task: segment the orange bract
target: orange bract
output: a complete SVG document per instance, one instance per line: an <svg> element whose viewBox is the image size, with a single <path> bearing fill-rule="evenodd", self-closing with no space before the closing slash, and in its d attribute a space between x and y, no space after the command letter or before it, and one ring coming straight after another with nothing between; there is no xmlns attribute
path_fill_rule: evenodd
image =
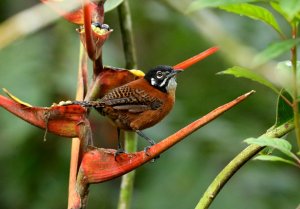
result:
<svg viewBox="0 0 300 209"><path fill-rule="evenodd" d="M212 47L208 49L203 52L200 53L180 63L172 67L175 69L179 69L183 70L198 62L202 60L208 56L213 54L217 51L218 51L219 48L217 47Z"/></svg>

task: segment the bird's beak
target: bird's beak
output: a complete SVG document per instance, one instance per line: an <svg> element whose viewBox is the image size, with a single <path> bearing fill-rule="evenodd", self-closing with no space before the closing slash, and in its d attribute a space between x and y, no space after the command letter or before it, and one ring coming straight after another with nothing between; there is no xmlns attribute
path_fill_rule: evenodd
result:
<svg viewBox="0 0 300 209"><path fill-rule="evenodd" d="M175 69L177 70L173 70L169 75L169 77L172 77L178 74L179 73L183 72L183 70L181 69Z"/></svg>

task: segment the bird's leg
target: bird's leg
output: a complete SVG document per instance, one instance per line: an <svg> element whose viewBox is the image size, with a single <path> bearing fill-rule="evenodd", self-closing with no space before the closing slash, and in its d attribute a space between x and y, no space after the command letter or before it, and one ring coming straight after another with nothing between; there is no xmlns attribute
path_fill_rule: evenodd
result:
<svg viewBox="0 0 300 209"><path fill-rule="evenodd" d="M138 130L136 130L136 133L143 138L147 140L150 144L150 146L145 147L144 150L146 154L147 155L149 156L148 152L149 148L155 144L156 144L155 141L146 136L142 131ZM154 160L160 157L159 155L155 157Z"/></svg>
<svg viewBox="0 0 300 209"><path fill-rule="evenodd" d="M118 148L114 155L115 155L115 161L117 156L118 155L125 152L123 148L122 147L120 136L120 130L121 129L117 128L118 142Z"/></svg>
<svg viewBox="0 0 300 209"><path fill-rule="evenodd" d="M140 136L145 139L150 143L150 147L155 144L156 144L155 141L146 136L142 131L138 130L136 130L136 133Z"/></svg>

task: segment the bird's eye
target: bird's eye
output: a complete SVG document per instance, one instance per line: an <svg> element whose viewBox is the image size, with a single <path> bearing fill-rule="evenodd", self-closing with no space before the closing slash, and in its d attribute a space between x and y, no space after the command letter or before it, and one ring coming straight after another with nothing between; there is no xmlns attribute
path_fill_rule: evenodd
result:
<svg viewBox="0 0 300 209"><path fill-rule="evenodd" d="M156 74L157 78L159 79L163 78L163 73L160 71L159 70Z"/></svg>

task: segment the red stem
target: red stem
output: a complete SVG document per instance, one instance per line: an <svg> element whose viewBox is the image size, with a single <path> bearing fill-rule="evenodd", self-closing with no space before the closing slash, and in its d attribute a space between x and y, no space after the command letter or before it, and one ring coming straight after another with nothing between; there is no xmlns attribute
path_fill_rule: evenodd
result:
<svg viewBox="0 0 300 209"><path fill-rule="evenodd" d="M93 33L91 25L92 21L92 14L91 7L88 0L83 0L83 9L84 23L85 35L85 39L86 47L88 55L91 60L95 60L95 56L96 52L95 50L96 48L93 36Z"/></svg>

